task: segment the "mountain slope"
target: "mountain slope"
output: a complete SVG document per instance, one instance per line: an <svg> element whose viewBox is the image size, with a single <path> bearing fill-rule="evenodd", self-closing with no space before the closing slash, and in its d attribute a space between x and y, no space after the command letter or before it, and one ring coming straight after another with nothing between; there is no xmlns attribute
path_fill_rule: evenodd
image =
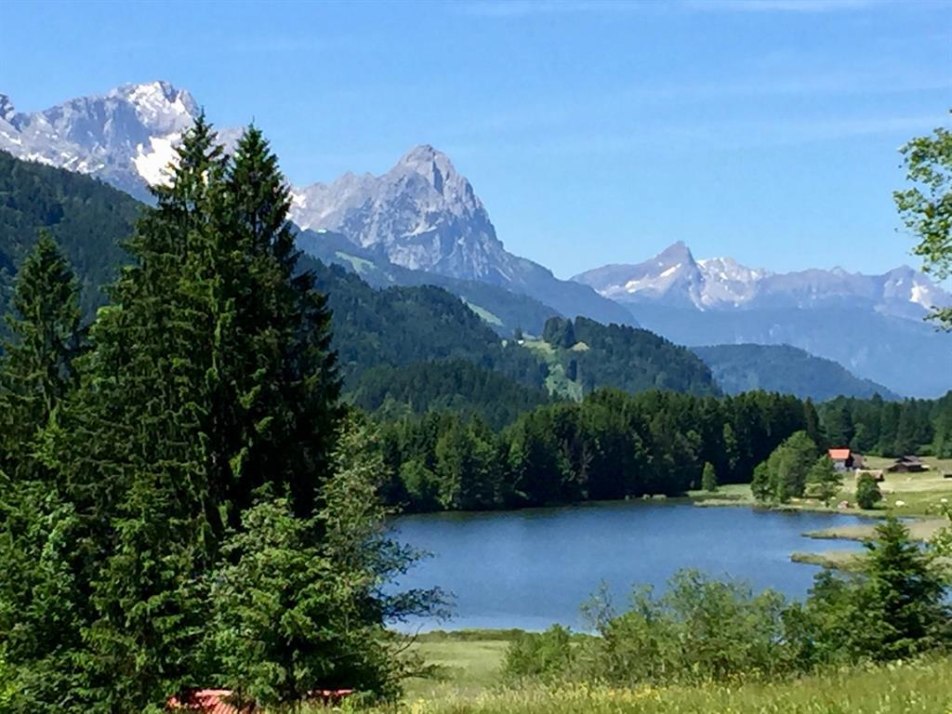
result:
<svg viewBox="0 0 952 714"><path fill-rule="evenodd" d="M326 231L301 231L297 237L297 244L305 253L326 263L340 265L354 272L371 285L377 287L437 285L462 298L466 304L484 319L490 327L503 337L510 337L517 328L536 335L541 334L545 322L548 318L558 314L556 310L526 295L514 292L504 287L474 280L465 280L423 271L405 268L391 263L386 257L351 243L344 235Z"/></svg>
<svg viewBox="0 0 952 714"><path fill-rule="evenodd" d="M547 385L551 391L577 399L598 388L608 387L634 393L654 389L677 391L702 396L716 395L720 392L710 370L697 355L647 330L614 324L606 326L584 317L574 319L552 318L546 324L543 334L544 343L527 343L546 357L550 365Z"/></svg>
<svg viewBox="0 0 952 714"><path fill-rule="evenodd" d="M692 349L710 368L717 383L728 395L757 390L772 391L820 401L824 401L840 396L868 398L878 394L887 400L900 398L885 387L869 380L860 379L834 361L817 357L789 345L771 345L739 344L698 347Z"/></svg>
<svg viewBox="0 0 952 714"><path fill-rule="evenodd" d="M131 234L142 204L122 192L92 179L66 170L19 160L0 150L0 313L7 310L11 282L21 261L34 245L41 229L49 230L73 264L82 287L81 304L87 319L104 300L101 287L113 280L117 266L126 258L118 242Z"/></svg>
<svg viewBox="0 0 952 714"><path fill-rule="evenodd" d="M922 274L904 266L877 276L855 274L840 270L810 270L784 274L747 268L728 258L696 260L684 243L676 243L651 260L639 264L606 266L575 276L604 295L624 303L642 325L678 343L691 346L750 343L773 345L790 344L817 356L836 361L858 377L868 379L901 394L920 397L938 396L952 388L948 367L952 354L952 339L922 321L932 307L950 304L952 297Z"/></svg>
<svg viewBox="0 0 952 714"><path fill-rule="evenodd" d="M347 174L329 184L315 184L295 191L292 218L301 228L344 235L359 247L400 267L464 280L483 282L530 296L566 316L585 315L604 322L634 323L631 314L584 285L557 279L547 268L505 251L486 210L468 180L458 172L446 155L429 146L418 146L403 156L391 170L381 176Z"/></svg>
<svg viewBox="0 0 952 714"><path fill-rule="evenodd" d="M952 386L948 366L952 360L952 337L924 322L882 315L871 310L846 307L826 307L822 309L772 308L726 311L704 311L646 303L630 306L637 319L645 328L659 333L676 343L692 347L721 344L791 345L817 356L835 361L857 376L884 385L896 393L908 396L929 398L945 394Z"/></svg>

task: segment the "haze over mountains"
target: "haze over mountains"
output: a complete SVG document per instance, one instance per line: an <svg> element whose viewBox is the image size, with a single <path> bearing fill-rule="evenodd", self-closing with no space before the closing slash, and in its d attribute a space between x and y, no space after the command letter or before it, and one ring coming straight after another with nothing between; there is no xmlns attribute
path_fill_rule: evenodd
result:
<svg viewBox="0 0 952 714"><path fill-rule="evenodd" d="M952 298L926 276L907 266L901 266L882 275L865 275L836 268L829 270L814 269L785 273L747 267L728 257L696 260L684 242L677 242L653 258L637 264L604 266L578 274L573 280L589 285L605 296L624 303L655 303L678 307L691 307L701 310L748 310L764 308L795 308L806 309L836 306L852 306L868 308L883 315L920 319L932 309L952 304Z"/></svg>
<svg viewBox="0 0 952 714"><path fill-rule="evenodd" d="M907 396L933 396L952 388L947 375L952 340L921 321L930 307L952 304L950 296L926 277L905 265L878 276L859 275L840 269L780 273L746 267L727 257L696 261L688 247L680 241L649 261L591 269L568 281L558 279L546 267L507 252L475 190L446 155L426 144L411 149L381 176L348 173L333 182L293 188L293 219L303 230L301 246L316 257L346 265L377 285L435 283L464 297L471 307L502 334L517 326L536 333L549 315L586 316L604 323L639 324L679 343L693 346L728 343L790 344L844 365L856 374ZM199 111L197 101L187 92L164 82L122 86L101 96L77 98L38 113L18 113L9 97L0 94L0 148L18 157L95 176L140 198L148 197L147 185L160 181L177 141ZM220 133L227 143L237 132L227 128Z"/></svg>

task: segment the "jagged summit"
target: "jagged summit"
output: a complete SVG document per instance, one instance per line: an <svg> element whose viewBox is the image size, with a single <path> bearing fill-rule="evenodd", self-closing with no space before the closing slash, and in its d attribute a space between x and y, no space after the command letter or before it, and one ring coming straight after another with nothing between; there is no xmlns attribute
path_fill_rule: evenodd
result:
<svg viewBox="0 0 952 714"><path fill-rule="evenodd" d="M74 98L39 112L15 114L11 100L5 96L0 103L0 115L7 125L0 131L0 148L22 158L97 176L139 197L147 196L146 186L163 180L164 171L174 152L174 145L198 114L198 106L191 94L166 81L155 81L139 84L127 84L100 95Z"/></svg>
<svg viewBox="0 0 952 714"><path fill-rule="evenodd" d="M863 305L883 314L919 319L926 310L952 303L952 298L926 276L905 265L875 277L849 272L839 267L830 270L812 269L788 273L774 273L766 270L749 268L728 257L695 260L688 247L680 240L652 258L639 264L606 266L582 273L573 279L591 286L603 295L623 302L658 303L677 306L692 306L701 310L769 308L806 308L829 304Z"/></svg>
<svg viewBox="0 0 952 714"><path fill-rule="evenodd" d="M292 219L304 229L322 229L342 233L363 247L374 247L385 253L391 261L404 267L434 271L453 276L505 283L513 273L512 256L505 252L485 209L468 180L456 170L448 156L429 145L419 145L403 155L388 172L380 176L346 174L330 184L318 183L295 192Z"/></svg>

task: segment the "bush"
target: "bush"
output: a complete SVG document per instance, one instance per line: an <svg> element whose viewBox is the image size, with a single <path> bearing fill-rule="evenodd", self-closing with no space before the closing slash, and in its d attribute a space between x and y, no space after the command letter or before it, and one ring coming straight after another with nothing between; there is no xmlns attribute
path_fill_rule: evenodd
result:
<svg viewBox="0 0 952 714"><path fill-rule="evenodd" d="M860 475L857 481L856 492L856 499L860 508L868 510L875 508L876 504L882 500L882 494L878 485L874 477L871 474L865 473Z"/></svg>
<svg viewBox="0 0 952 714"><path fill-rule="evenodd" d="M569 630L559 625L554 625L543 633L520 632L508 647L505 658L504 671L508 676L514 678L531 677L554 678L566 675L569 671L573 662L573 649L572 636Z"/></svg>
<svg viewBox="0 0 952 714"><path fill-rule="evenodd" d="M783 642L784 597L770 590L755 596L748 585L737 581L715 581L695 571L678 572L669 583L668 591L657 599L650 588L634 592L631 609L617 616L606 601L597 601L588 608L601 638L593 638L586 662L593 679L602 679L614 685L628 686L644 683L718 680L748 676L772 675L785 670L786 657Z"/></svg>

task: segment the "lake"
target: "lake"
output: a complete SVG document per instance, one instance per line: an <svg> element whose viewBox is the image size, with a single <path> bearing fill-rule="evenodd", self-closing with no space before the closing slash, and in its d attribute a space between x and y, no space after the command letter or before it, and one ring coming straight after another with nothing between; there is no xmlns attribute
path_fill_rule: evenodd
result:
<svg viewBox="0 0 952 714"><path fill-rule="evenodd" d="M660 588L677 569L693 567L715 577L729 576L746 580L757 590L771 587L794 599L805 596L818 567L790 562L791 552L859 548L857 543L803 538L805 531L863 522L860 517L837 514L763 511L740 507L697 507L687 503L663 503L638 501L509 512L429 514L399 517L393 527L401 541L433 554L400 579L399 587L439 587L454 595L453 618L448 622L418 621L411 624L411 629L514 628L541 630L556 622L579 629L585 628L578 608L604 583L610 588L616 607L623 605L633 585L650 584Z"/></svg>

